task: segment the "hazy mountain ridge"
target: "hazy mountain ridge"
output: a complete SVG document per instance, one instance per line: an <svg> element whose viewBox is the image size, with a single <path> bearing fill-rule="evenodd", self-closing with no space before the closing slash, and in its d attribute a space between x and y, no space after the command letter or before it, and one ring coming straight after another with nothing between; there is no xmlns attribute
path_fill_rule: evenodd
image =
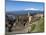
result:
<svg viewBox="0 0 46 35"><path fill-rule="evenodd" d="M38 11L26 10L21 10L23 11L18 11L6 12L6 14L13 15L27 15L28 13L28 12L33 15L39 13L45 14L44 13L44 11Z"/></svg>

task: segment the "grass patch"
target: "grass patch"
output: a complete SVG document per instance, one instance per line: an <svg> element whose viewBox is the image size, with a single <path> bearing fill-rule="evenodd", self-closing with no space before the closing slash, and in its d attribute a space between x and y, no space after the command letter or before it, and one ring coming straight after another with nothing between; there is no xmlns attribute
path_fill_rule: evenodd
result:
<svg viewBox="0 0 46 35"><path fill-rule="evenodd" d="M31 29L32 32L34 30L36 25L34 24L32 24Z"/></svg>
<svg viewBox="0 0 46 35"><path fill-rule="evenodd" d="M35 22L32 22L32 26L31 27L32 27L31 32L44 32L44 18L42 17L42 18L40 18L40 20L36 21ZM33 23L35 23L33 24ZM34 24L35 24L35 25Z"/></svg>

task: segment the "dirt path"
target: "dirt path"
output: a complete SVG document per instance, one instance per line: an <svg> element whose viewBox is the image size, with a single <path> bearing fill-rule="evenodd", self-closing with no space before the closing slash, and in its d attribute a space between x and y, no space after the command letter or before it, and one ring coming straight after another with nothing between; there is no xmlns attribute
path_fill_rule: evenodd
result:
<svg viewBox="0 0 46 35"><path fill-rule="evenodd" d="M24 24L19 23L15 26L14 27L12 32L19 33L26 33L27 31L27 26L22 25Z"/></svg>

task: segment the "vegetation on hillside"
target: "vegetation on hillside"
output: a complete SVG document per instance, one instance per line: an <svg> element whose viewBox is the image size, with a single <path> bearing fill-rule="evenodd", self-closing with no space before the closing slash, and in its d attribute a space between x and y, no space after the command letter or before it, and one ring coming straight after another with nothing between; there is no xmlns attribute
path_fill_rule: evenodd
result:
<svg viewBox="0 0 46 35"><path fill-rule="evenodd" d="M44 18L42 16L40 19L34 22L32 22L31 29L31 30L27 32L44 32Z"/></svg>

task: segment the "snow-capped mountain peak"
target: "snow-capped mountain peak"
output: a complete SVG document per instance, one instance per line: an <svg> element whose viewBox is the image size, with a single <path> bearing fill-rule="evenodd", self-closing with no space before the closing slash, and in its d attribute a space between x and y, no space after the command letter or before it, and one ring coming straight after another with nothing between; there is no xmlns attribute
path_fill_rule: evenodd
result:
<svg viewBox="0 0 46 35"><path fill-rule="evenodd" d="M23 10L38 10L40 9L32 8L28 8L26 9Z"/></svg>

